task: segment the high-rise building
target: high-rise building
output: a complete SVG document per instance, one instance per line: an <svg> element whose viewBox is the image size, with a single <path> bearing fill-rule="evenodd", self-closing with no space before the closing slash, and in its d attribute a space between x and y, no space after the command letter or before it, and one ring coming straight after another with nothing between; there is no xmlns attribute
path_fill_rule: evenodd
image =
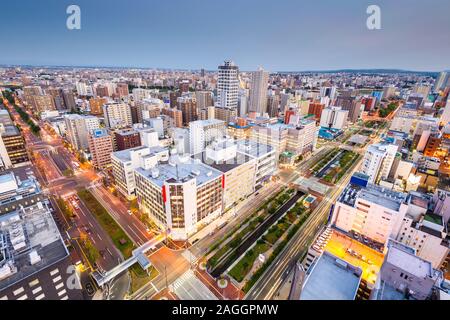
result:
<svg viewBox="0 0 450 320"><path fill-rule="evenodd" d="M90 114L95 115L103 115L103 105L107 103L107 99L105 98L90 98L89 101L90 110Z"/></svg>
<svg viewBox="0 0 450 320"><path fill-rule="evenodd" d="M103 112L106 126L111 129L131 127L132 123L131 110L129 105L124 103L110 103L103 105Z"/></svg>
<svg viewBox="0 0 450 320"><path fill-rule="evenodd" d="M75 114L69 114L65 116L66 131L68 138L73 147L77 150L88 150L88 134L94 130L100 128L100 123L98 118L94 116L86 116Z"/></svg>
<svg viewBox="0 0 450 320"><path fill-rule="evenodd" d="M248 111L249 89L242 89L239 91L238 100L238 115L241 117L243 117L247 115Z"/></svg>
<svg viewBox="0 0 450 320"><path fill-rule="evenodd" d="M141 145L140 135L138 131L129 129L122 129L124 130L119 130L115 132L114 131L116 146L116 150L119 151L137 147Z"/></svg>
<svg viewBox="0 0 450 320"><path fill-rule="evenodd" d="M354 97L348 96L343 96L341 95L336 99L335 106L338 106L342 108L342 110L348 110L348 119L350 122L355 123L358 119L360 115L361 111L361 101L357 101Z"/></svg>
<svg viewBox="0 0 450 320"><path fill-rule="evenodd" d="M442 90L446 87L450 87L450 72L446 71L444 71L440 73L434 85L433 91L438 92Z"/></svg>
<svg viewBox="0 0 450 320"><path fill-rule="evenodd" d="M212 92L210 91L197 91L196 93L195 91L195 96L197 104L197 106L199 110L209 108L207 107L213 106Z"/></svg>
<svg viewBox="0 0 450 320"><path fill-rule="evenodd" d="M109 90L108 86L104 85L99 85L95 88L96 96L97 97L109 97L111 94Z"/></svg>
<svg viewBox="0 0 450 320"><path fill-rule="evenodd" d="M9 169L11 166L16 167L25 164L29 163L28 153L26 148L25 141L20 132L18 128L14 125L6 125L0 124L0 132L1 136L0 149L0 155L2 159L2 163L0 165L1 169Z"/></svg>
<svg viewBox="0 0 450 320"><path fill-rule="evenodd" d="M189 123L190 145L190 150L191 154L196 154L204 151L205 147L211 143L215 139L221 138L226 135L226 125L224 121L215 119L209 120L200 120Z"/></svg>
<svg viewBox="0 0 450 320"><path fill-rule="evenodd" d="M214 118L220 120L225 121L223 122L228 123L235 120L234 119L237 117L237 110L232 108L215 107L214 110Z"/></svg>
<svg viewBox="0 0 450 320"><path fill-rule="evenodd" d="M32 96L31 104L36 112L41 112L45 111L56 110L56 108L54 99L52 95L34 95L36 96Z"/></svg>
<svg viewBox="0 0 450 320"><path fill-rule="evenodd" d="M308 113L314 115L314 119L317 121L320 121L321 119L323 109L324 111L325 106L324 104L315 102L309 104Z"/></svg>
<svg viewBox="0 0 450 320"><path fill-rule="evenodd" d="M443 125L447 125L450 121L450 99L448 99L446 105L442 114L440 118L440 124Z"/></svg>
<svg viewBox="0 0 450 320"><path fill-rule="evenodd" d="M172 124L171 126L180 128L183 127L183 119L182 115L183 115L182 111L175 108L163 108L161 111L162 114L168 116L171 120L172 118Z"/></svg>
<svg viewBox="0 0 450 320"><path fill-rule="evenodd" d="M279 108L279 96L277 95L269 95L267 99L267 112L270 118L271 117L276 117L278 116Z"/></svg>
<svg viewBox="0 0 450 320"><path fill-rule="evenodd" d="M129 95L129 91L128 84L124 83L118 83L116 88L116 92L119 97L120 98L125 97Z"/></svg>
<svg viewBox="0 0 450 320"><path fill-rule="evenodd" d="M257 71L252 72L250 90L249 107L249 111L256 112L260 114L263 114L267 112L267 90L269 75L270 74L261 68Z"/></svg>
<svg viewBox="0 0 450 320"><path fill-rule="evenodd" d="M320 125L321 127L332 128L341 130L345 127L347 123L348 111L344 110L340 107L331 106L322 110L321 115L320 121Z"/></svg>
<svg viewBox="0 0 450 320"><path fill-rule="evenodd" d="M164 104L162 100L155 98L146 98L136 102L137 114L137 122L142 124L144 119L155 118L157 117L161 114L161 110L164 108Z"/></svg>
<svg viewBox="0 0 450 320"><path fill-rule="evenodd" d="M233 108L237 109L238 103L239 81L238 75L239 73L238 67L231 61L225 61L224 64L218 67L217 97L217 102L218 106L228 108Z"/></svg>
<svg viewBox="0 0 450 320"><path fill-rule="evenodd" d="M255 141L262 144L266 144L271 146L275 149L277 156L286 151L290 152L295 156L301 155L314 150L315 148L317 137L317 128L314 120L300 119L294 124L282 124L280 123L254 126L251 135L251 140Z"/></svg>
<svg viewBox="0 0 450 320"><path fill-rule="evenodd" d="M62 94L64 102L65 108L68 110L74 110L76 109L76 105L74 95L72 91L70 90L63 90Z"/></svg>
<svg viewBox="0 0 450 320"><path fill-rule="evenodd" d="M94 129L88 136L88 142L89 148L92 158L92 164L95 169L99 170L103 170L108 168L111 164L111 155L113 151L113 142L111 136L106 129Z"/></svg>
<svg viewBox="0 0 450 320"><path fill-rule="evenodd" d="M370 183L377 183L381 180L386 180L388 177L397 152L398 150L398 146L393 144L374 144L369 146L365 153L361 167L360 171L370 177L369 180Z"/></svg>
<svg viewBox="0 0 450 320"><path fill-rule="evenodd" d="M183 125L185 126L189 125L190 122L197 120L197 104L195 99L191 97L187 96L182 96L177 99L177 109L181 111L182 111Z"/></svg>

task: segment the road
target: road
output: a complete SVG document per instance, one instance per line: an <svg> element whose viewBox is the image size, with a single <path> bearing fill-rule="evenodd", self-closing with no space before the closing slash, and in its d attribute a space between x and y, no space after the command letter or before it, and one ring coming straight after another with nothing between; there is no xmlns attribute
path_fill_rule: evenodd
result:
<svg viewBox="0 0 450 320"><path fill-rule="evenodd" d="M71 195L77 188L84 187L91 183L96 175L95 172L87 170L71 177L65 177L60 169L68 168L72 168L71 162L77 162L77 159L64 148L60 139L54 137L45 130L45 125L40 122L41 132L40 137L35 136L12 107L8 106L9 111L17 124L21 127L26 144L32 159L34 159L34 168L38 179L44 187L43 192L48 196L54 208L59 210L59 215L63 216L54 198L55 197L61 197L65 198ZM81 230L89 230L88 235L93 244L99 251L101 255L97 262L98 266L103 269L110 269L123 259L120 253L117 249L109 236L103 229L92 214L82 202L78 202L79 209L75 210L78 217L72 221L66 221L66 231L71 237L70 242L75 243L74 248L80 248L76 243L79 238ZM128 290L129 284L129 273L125 273L110 283L109 299L122 299ZM81 251L81 256L85 257L86 264L89 264L84 253Z"/></svg>
<svg viewBox="0 0 450 320"><path fill-rule="evenodd" d="M258 280L245 297L246 300L265 300L272 299L274 294L276 293L291 269L313 240L327 218L331 205L335 203L337 198L350 180L352 175L359 170L363 157L360 157L358 161L354 163L351 169L337 185L329 192L311 214L304 224L294 236L288 244ZM360 154L364 154L365 151L370 144L378 142L380 139L378 135L377 137L373 139L363 148L358 148ZM384 129L379 133L380 135L388 129Z"/></svg>

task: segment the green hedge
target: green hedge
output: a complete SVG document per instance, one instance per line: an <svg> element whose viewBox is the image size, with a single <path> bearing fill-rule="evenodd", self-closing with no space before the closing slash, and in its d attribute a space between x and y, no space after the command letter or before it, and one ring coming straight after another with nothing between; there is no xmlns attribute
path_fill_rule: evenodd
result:
<svg viewBox="0 0 450 320"><path fill-rule="evenodd" d="M84 189L77 192L77 193L80 198L85 204L89 210L100 224L104 230L108 233L115 245L121 252L125 259L131 257L134 245L130 239L123 230L110 215L107 211L88 190ZM121 241L124 241L122 245Z"/></svg>

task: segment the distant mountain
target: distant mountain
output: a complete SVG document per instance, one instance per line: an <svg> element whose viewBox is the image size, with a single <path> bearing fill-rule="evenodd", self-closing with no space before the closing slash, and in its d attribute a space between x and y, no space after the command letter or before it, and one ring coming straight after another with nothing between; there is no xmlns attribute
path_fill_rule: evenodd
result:
<svg viewBox="0 0 450 320"><path fill-rule="evenodd" d="M276 72L279 73L347 73L368 74L400 74L398 73L407 74L417 74L436 77L438 74L438 72L430 71L417 71L398 69L339 69L335 70L319 70L299 71L295 72L291 71L285 72Z"/></svg>

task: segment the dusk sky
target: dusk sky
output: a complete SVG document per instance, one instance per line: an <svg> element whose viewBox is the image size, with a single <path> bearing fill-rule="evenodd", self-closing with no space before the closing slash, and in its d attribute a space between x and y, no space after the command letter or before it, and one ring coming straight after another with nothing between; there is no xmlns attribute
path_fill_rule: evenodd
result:
<svg viewBox="0 0 450 320"><path fill-rule="evenodd" d="M260 66L271 71L329 70L345 68L390 68L427 71L438 71L450 68L450 0L347 0L343 1L329 0L231 0L227 1L205 0L90 0L86 1L74 0L16 0L3 1L0 28L3 42L0 57L0 64L60 65L87 66L106 66L195 69L203 68L213 70L226 59L233 59L242 70L253 70ZM66 25L66 7L72 3L81 7L81 30L67 30ZM366 26L366 7L372 3L381 7L381 30L369 30Z"/></svg>

